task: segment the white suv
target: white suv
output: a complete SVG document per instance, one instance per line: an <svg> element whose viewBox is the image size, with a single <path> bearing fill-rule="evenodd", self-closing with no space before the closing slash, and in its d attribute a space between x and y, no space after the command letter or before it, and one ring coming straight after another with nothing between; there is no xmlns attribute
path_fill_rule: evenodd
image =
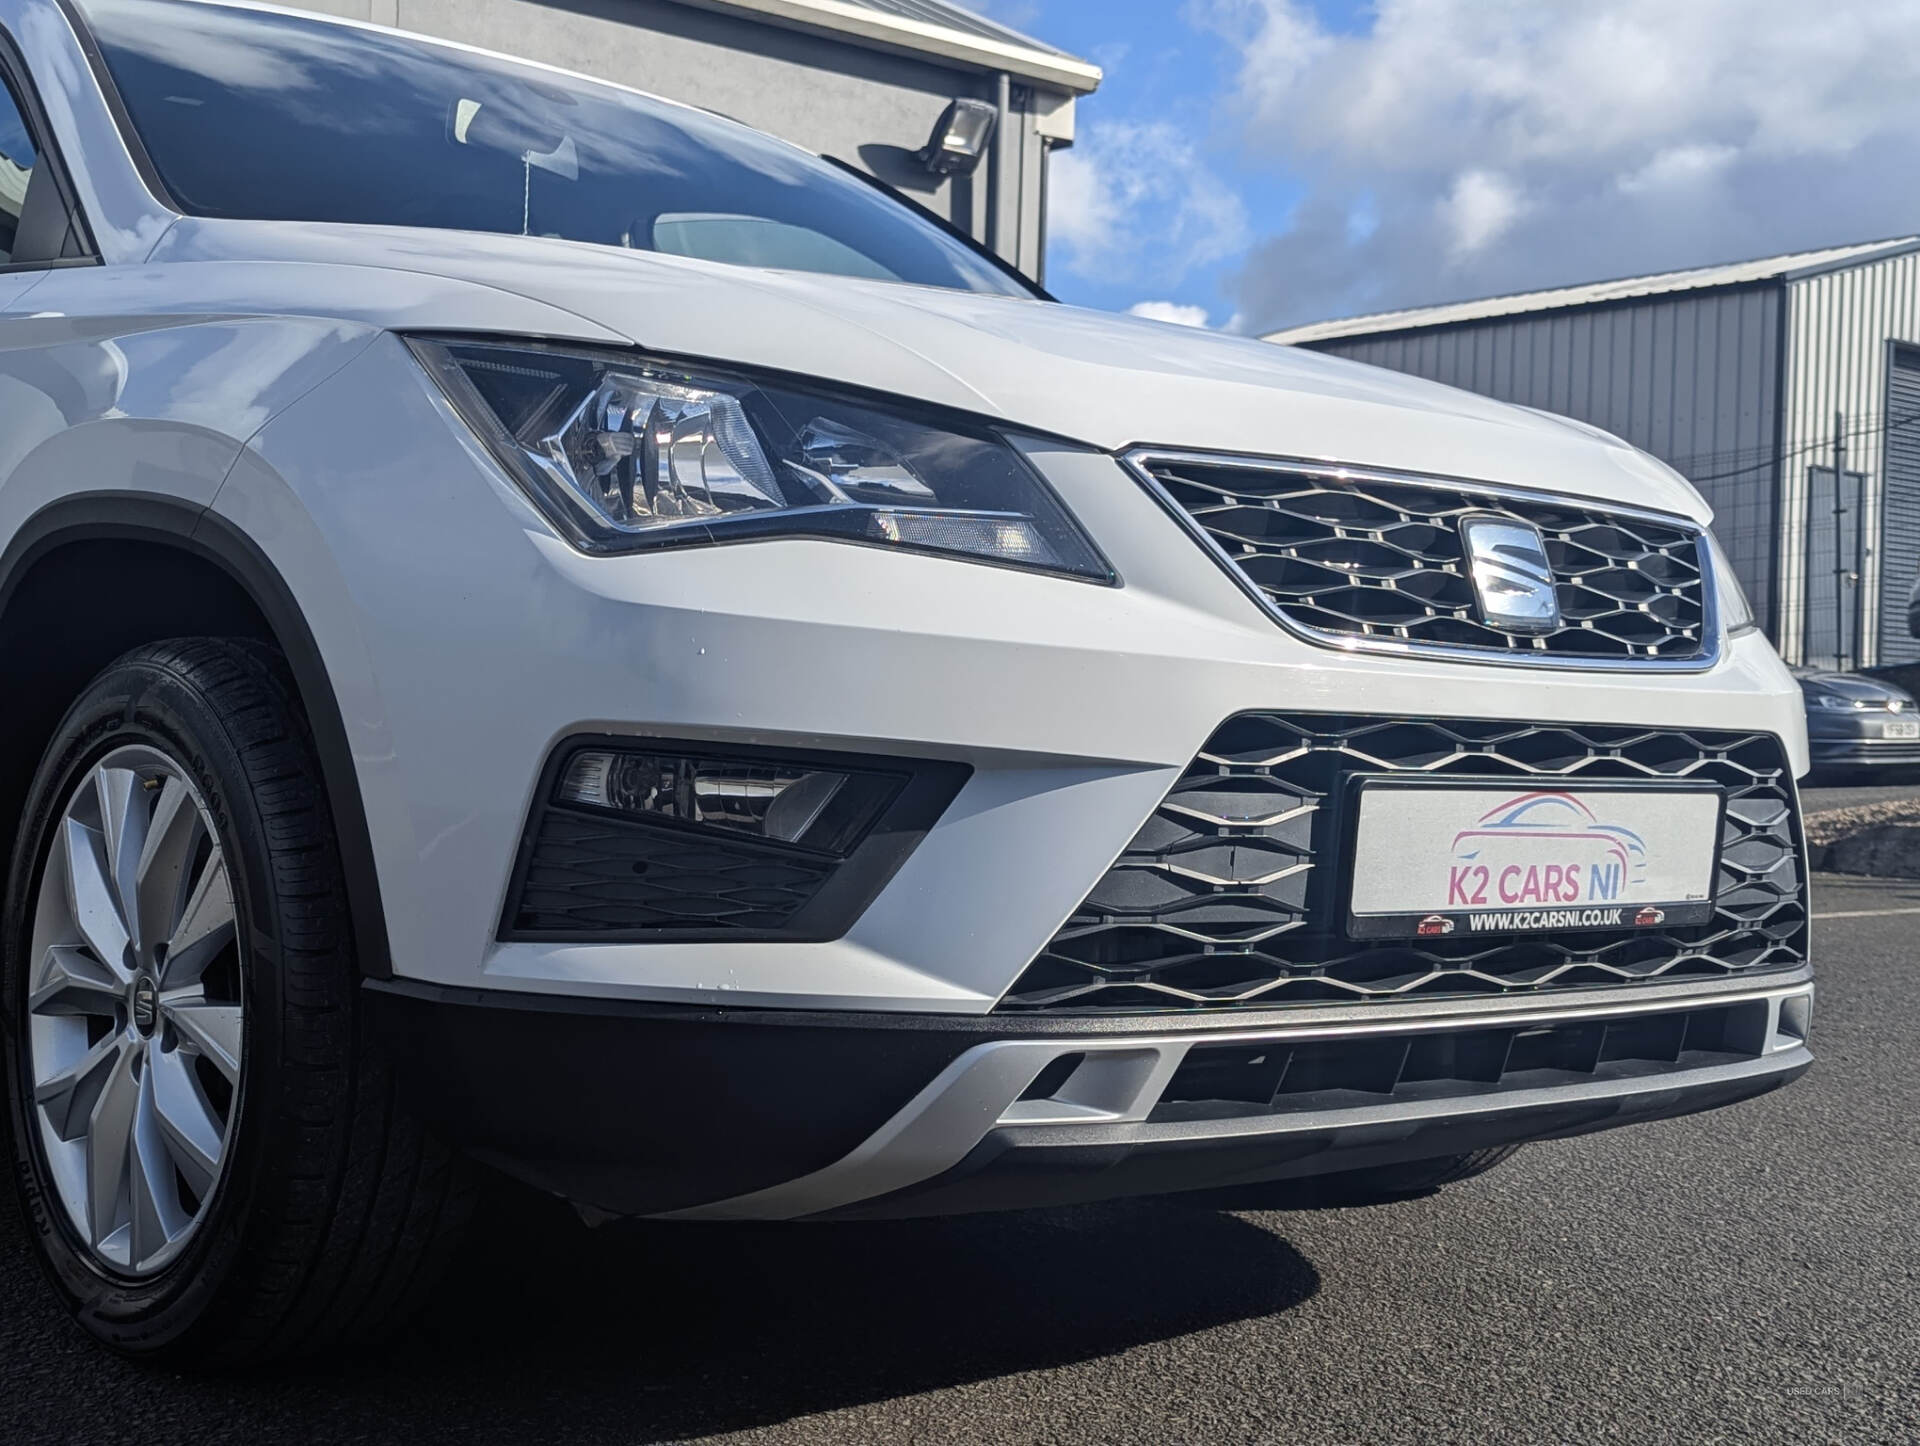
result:
<svg viewBox="0 0 1920 1446"><path fill-rule="evenodd" d="M600 1213L734 1220L898 1216L1232 1186L1247 1200L1414 1192L1484 1168L1522 1142L1703 1109L1771 1090L1808 1067L1808 910L1794 780L1807 761L1800 697L1718 560L1701 499L1665 466L1591 429L1317 355L1061 307L935 220L850 172L720 118L561 72L377 29L210 0L0 0L0 230L0 818L7 844L3 990L14 1175L51 1278L87 1331L123 1352L206 1363L311 1347L390 1321L424 1285L485 1164Z"/></svg>

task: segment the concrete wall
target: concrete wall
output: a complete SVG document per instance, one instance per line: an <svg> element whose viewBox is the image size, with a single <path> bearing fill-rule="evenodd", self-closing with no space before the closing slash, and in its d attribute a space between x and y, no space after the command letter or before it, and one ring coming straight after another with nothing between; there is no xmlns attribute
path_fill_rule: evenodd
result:
<svg viewBox="0 0 1920 1446"><path fill-rule="evenodd" d="M1776 459L1779 436L1783 287L1769 283L1374 336L1313 342L1314 348L1590 422L1658 456L1695 482L1717 513L1715 527L1762 620L1774 617L1778 535Z"/></svg>
<svg viewBox="0 0 1920 1446"><path fill-rule="evenodd" d="M398 27L543 61L712 109L806 147L863 166L988 244L990 159L972 177L938 180L912 160L948 101L957 97L996 100L997 77L959 67L868 49L845 41L661 0L300 0L301 8ZM1013 86L1017 110L1008 139L1010 213L997 249L1031 275L1041 271L1041 211L1045 157L1028 86Z"/></svg>

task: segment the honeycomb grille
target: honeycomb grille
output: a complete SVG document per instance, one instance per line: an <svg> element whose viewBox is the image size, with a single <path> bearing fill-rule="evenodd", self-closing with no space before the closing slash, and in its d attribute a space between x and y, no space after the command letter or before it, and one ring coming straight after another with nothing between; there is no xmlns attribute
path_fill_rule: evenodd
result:
<svg viewBox="0 0 1920 1446"><path fill-rule="evenodd" d="M1002 1000L1000 1010L1104 1011L1231 1008L1473 995L1511 995L1690 978L1721 979L1794 967L1806 961L1808 924L1802 842L1791 770L1779 739L1767 734L1488 722L1404 722L1354 716L1256 713L1223 724L1108 873ZM1346 939L1342 843L1326 801L1355 774L1574 780L1684 780L1724 787L1727 803L1713 919L1701 926L1584 932L1543 937L1459 937L1363 942Z"/></svg>
<svg viewBox="0 0 1920 1446"><path fill-rule="evenodd" d="M1222 550L1283 618L1315 633L1415 647L1463 648L1533 657L1559 657L1591 663L1701 659L1707 652L1706 585L1699 532L1688 526L1609 512L1572 501L1523 500L1472 487L1383 480L1360 475L1150 459L1148 468L1169 496ZM1514 633L1486 623L1480 615L1459 524L1467 517L1492 515L1521 520L1539 528L1556 581L1563 626L1545 634Z"/></svg>
<svg viewBox="0 0 1920 1446"><path fill-rule="evenodd" d="M510 927L517 934L542 936L695 930L706 932L779 930L813 899L835 868L835 860L617 821L556 808L545 811L535 834Z"/></svg>

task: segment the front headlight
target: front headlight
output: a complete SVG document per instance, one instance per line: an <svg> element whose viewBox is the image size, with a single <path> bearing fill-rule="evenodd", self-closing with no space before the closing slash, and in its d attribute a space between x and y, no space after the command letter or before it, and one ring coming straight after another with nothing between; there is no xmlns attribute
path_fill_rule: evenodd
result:
<svg viewBox="0 0 1920 1446"><path fill-rule="evenodd" d="M541 346L413 339L410 343L454 404L555 524L583 549L606 552L774 537L816 537L898 547L1109 582L1113 572L1022 456L991 429L899 411L720 372Z"/></svg>
<svg viewBox="0 0 1920 1446"><path fill-rule="evenodd" d="M1707 542L1713 565L1717 594L1717 601L1722 625L1729 638L1757 631L1758 624L1751 604L1724 550L1710 531Z"/></svg>
<svg viewBox="0 0 1920 1446"><path fill-rule="evenodd" d="M1824 692L1807 691L1804 696L1809 707L1825 710L1853 712L1859 710L1863 705L1847 698Z"/></svg>

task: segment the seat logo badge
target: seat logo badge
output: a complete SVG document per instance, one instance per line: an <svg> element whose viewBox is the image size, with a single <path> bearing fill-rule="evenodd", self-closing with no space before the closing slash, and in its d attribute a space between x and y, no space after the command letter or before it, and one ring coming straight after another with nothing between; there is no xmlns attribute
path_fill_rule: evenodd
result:
<svg viewBox="0 0 1920 1446"><path fill-rule="evenodd" d="M1461 535L1474 586L1480 618L1487 626L1511 633L1542 634L1558 631L1563 625L1554 576L1539 530L1533 524L1507 516L1467 516L1460 523Z"/></svg>
<svg viewBox="0 0 1920 1446"><path fill-rule="evenodd" d="M141 974L133 986L131 1002L131 1018L136 1031L142 1036L150 1036L154 1031L158 1022L159 1003L157 986L151 976Z"/></svg>

